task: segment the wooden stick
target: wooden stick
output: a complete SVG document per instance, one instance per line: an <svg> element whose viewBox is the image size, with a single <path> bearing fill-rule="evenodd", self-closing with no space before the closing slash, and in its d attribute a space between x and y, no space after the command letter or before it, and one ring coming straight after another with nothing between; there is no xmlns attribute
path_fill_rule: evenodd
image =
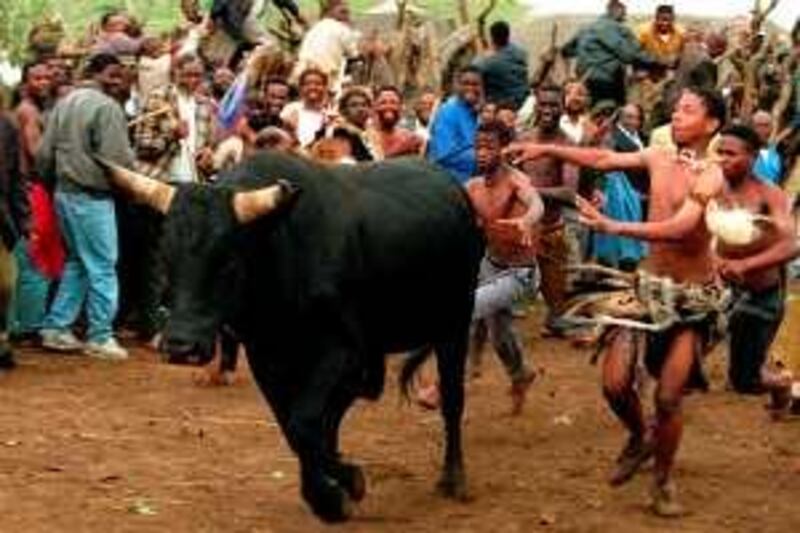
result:
<svg viewBox="0 0 800 533"><path fill-rule="evenodd" d="M166 105L158 109L145 114L139 116L133 119L128 122L128 128L133 127L144 121L169 112L173 109L170 106Z"/></svg>

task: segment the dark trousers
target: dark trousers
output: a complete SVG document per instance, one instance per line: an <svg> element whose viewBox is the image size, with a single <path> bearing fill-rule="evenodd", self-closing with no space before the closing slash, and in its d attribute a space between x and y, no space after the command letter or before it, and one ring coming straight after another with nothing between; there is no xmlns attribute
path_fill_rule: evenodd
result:
<svg viewBox="0 0 800 533"><path fill-rule="evenodd" d="M733 389L740 393L757 393L762 391L761 382L761 367L765 362L770 348L784 317L784 291L781 285L757 293L747 292L731 316L729 324L729 337L730 341L728 379Z"/></svg>

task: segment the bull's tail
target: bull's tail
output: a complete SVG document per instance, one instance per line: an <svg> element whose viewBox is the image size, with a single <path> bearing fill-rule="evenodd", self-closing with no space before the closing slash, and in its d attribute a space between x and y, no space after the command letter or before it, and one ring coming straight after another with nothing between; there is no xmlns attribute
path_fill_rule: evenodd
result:
<svg viewBox="0 0 800 533"><path fill-rule="evenodd" d="M413 379L419 369L433 353L433 348L430 346L425 346L409 352L408 356L401 368L399 376L399 384L401 392L404 397L409 398L410 391Z"/></svg>

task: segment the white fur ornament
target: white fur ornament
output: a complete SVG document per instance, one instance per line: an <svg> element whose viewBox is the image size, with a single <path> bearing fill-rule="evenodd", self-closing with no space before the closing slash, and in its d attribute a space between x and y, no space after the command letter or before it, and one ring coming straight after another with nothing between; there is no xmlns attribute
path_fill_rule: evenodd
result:
<svg viewBox="0 0 800 533"><path fill-rule="evenodd" d="M743 208L738 207L730 208L723 208L716 202L712 200L706 205L705 220L710 233L723 243L727 245L740 246L752 244L761 236L761 230L756 223L760 221L770 221L769 217L752 213Z"/></svg>

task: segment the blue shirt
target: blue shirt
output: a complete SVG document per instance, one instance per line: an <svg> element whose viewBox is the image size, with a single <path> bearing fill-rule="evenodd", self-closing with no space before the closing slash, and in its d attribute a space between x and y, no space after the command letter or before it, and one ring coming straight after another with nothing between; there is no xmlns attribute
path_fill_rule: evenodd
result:
<svg viewBox="0 0 800 533"><path fill-rule="evenodd" d="M783 168L781 158L774 143L765 148L761 149L753 166L753 172L757 177L766 182L777 185L781 177Z"/></svg>
<svg viewBox="0 0 800 533"><path fill-rule="evenodd" d="M452 96L437 110L430 127L430 137L427 149L427 158L431 161L438 164L447 170L462 184L475 175L476 169L476 161L474 147L476 133L478 125L477 113L474 108L457 96Z"/></svg>

